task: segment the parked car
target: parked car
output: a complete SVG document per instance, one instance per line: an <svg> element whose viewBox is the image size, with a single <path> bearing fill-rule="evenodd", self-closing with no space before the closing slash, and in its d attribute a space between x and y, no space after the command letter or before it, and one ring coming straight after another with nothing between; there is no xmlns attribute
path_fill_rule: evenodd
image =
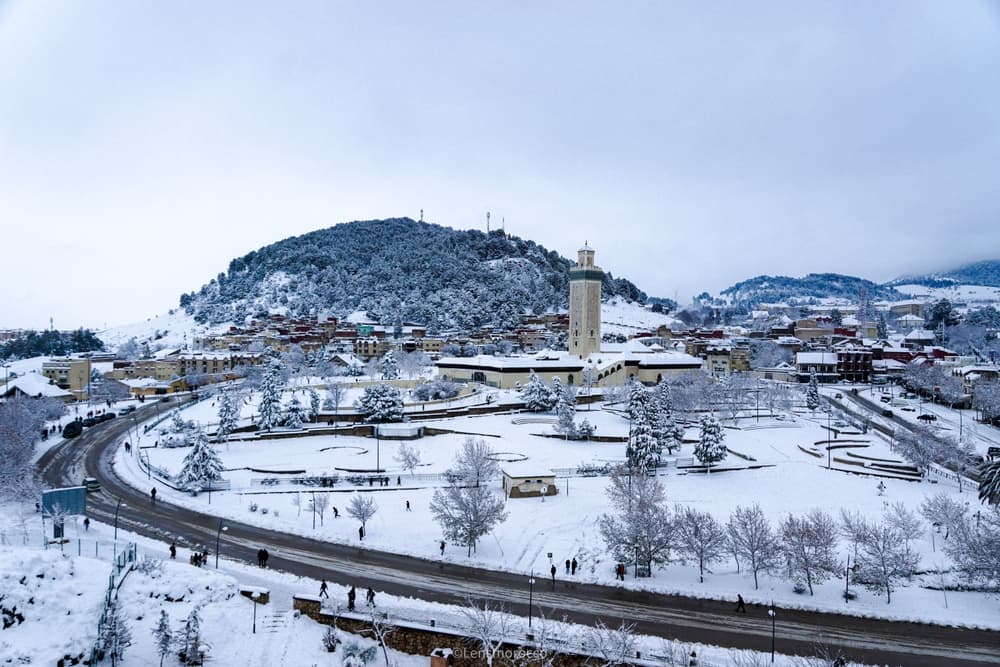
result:
<svg viewBox="0 0 1000 667"><path fill-rule="evenodd" d="M931 422L937 420L937 416L931 413L925 413L918 415L917 419L926 422Z"/></svg>
<svg viewBox="0 0 1000 667"><path fill-rule="evenodd" d="M78 436L82 433L83 425L78 421L72 421L65 425L62 432L63 438L73 438Z"/></svg>
<svg viewBox="0 0 1000 667"><path fill-rule="evenodd" d="M117 417L114 412L105 412L97 418L99 422L103 422L111 420Z"/></svg>
<svg viewBox="0 0 1000 667"><path fill-rule="evenodd" d="M900 409L908 412L913 412L917 409L911 406L904 406Z"/></svg>
<svg viewBox="0 0 1000 667"><path fill-rule="evenodd" d="M97 425L101 420L97 417L88 417L79 422L83 427L91 427Z"/></svg>
<svg viewBox="0 0 1000 667"><path fill-rule="evenodd" d="M885 395L881 396L880 396L879 400L884 403L890 403L892 399L891 396Z"/></svg>
<svg viewBox="0 0 1000 667"><path fill-rule="evenodd" d="M893 417L894 415L893 411L890 409L883 409L881 415L887 417Z"/></svg>

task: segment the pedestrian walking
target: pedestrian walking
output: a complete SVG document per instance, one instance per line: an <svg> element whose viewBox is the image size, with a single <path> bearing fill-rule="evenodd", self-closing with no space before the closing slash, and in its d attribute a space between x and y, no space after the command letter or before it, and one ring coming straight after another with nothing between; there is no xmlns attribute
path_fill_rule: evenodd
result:
<svg viewBox="0 0 1000 667"><path fill-rule="evenodd" d="M444 540L440 540L440 552L442 556L443 556L445 549L446 544Z"/></svg>
<svg viewBox="0 0 1000 667"><path fill-rule="evenodd" d="M401 484L401 476L397 476L397 486L400 486Z"/></svg>
<svg viewBox="0 0 1000 667"><path fill-rule="evenodd" d="M337 507L335 506L332 507L334 518L339 518L339 511Z"/></svg>
<svg viewBox="0 0 1000 667"><path fill-rule="evenodd" d="M737 613L741 612L746 614L746 609L744 600L741 594L738 594L737 605L735 610Z"/></svg>
<svg viewBox="0 0 1000 667"><path fill-rule="evenodd" d="M568 574L570 573L571 565L571 561L568 559L566 559L565 564L565 573Z"/></svg>
<svg viewBox="0 0 1000 667"><path fill-rule="evenodd" d="M150 490L151 503L155 504L156 496L156 489L155 487Z"/></svg>
<svg viewBox="0 0 1000 667"><path fill-rule="evenodd" d="M319 597L325 597L329 598L328 591L328 585L324 578L321 582Z"/></svg>
<svg viewBox="0 0 1000 667"><path fill-rule="evenodd" d="M269 555L266 549L260 548L257 554L258 556L258 565L263 568L267 566L268 555Z"/></svg>
<svg viewBox="0 0 1000 667"><path fill-rule="evenodd" d="M557 570L556 566L553 563L550 570L552 582L552 589L554 590L555 579Z"/></svg>
<svg viewBox="0 0 1000 667"><path fill-rule="evenodd" d="M576 569L577 571L578 563L574 556L571 562L571 574L575 575Z"/></svg>
<svg viewBox="0 0 1000 667"><path fill-rule="evenodd" d="M368 587L366 594L366 603L371 607L375 608L375 593L371 587Z"/></svg>
<svg viewBox="0 0 1000 667"><path fill-rule="evenodd" d="M171 543L169 547L170 559L176 559L176 547L175 543Z"/></svg>
<svg viewBox="0 0 1000 667"><path fill-rule="evenodd" d="M411 511L410 502L407 500L405 503L405 508L407 512Z"/></svg>
<svg viewBox="0 0 1000 667"><path fill-rule="evenodd" d="M85 531L89 531L89 527L90 523L89 517L85 517L83 523L85 530Z"/></svg>
<svg viewBox="0 0 1000 667"><path fill-rule="evenodd" d="M363 526L359 526L358 532L359 534L359 540L363 540L364 538L365 531Z"/></svg>
<svg viewBox="0 0 1000 667"><path fill-rule="evenodd" d="M353 585L349 590L347 595L348 601L348 611L355 611L356 590Z"/></svg>

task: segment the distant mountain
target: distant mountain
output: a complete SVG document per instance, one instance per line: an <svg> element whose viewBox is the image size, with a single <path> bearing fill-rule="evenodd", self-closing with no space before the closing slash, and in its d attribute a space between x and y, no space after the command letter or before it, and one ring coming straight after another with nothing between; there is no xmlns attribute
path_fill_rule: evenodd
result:
<svg viewBox="0 0 1000 667"><path fill-rule="evenodd" d="M750 309L760 303L769 303L795 300L800 301L833 297L857 300L860 288L866 288L869 299L882 299L897 300L904 297L894 289L862 278L831 273L809 274L801 278L762 275L736 284L722 291L721 295L732 305L737 308Z"/></svg>
<svg viewBox="0 0 1000 667"><path fill-rule="evenodd" d="M959 284L1000 287L1000 260L986 260L965 265L953 270L939 273L914 276L901 277L886 284L890 285L918 284L930 287L948 287Z"/></svg>
<svg viewBox="0 0 1000 667"><path fill-rule="evenodd" d="M521 314L567 307L569 270L574 262L535 243L498 232L462 231L404 218L348 222L278 242L231 261L229 268L196 292L182 295L179 304L200 323L242 322L249 316L261 317L273 312L299 316L324 311L342 317L359 310L384 323L421 322L433 331L453 328L468 330L484 325L507 327L516 325ZM629 281L605 274L602 290L605 297L620 296L633 301L645 301L646 295Z"/></svg>

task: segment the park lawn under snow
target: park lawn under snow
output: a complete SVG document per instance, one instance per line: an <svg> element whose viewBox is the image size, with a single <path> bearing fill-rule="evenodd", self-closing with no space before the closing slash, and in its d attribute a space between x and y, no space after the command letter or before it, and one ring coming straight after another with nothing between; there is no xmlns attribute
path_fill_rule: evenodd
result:
<svg viewBox="0 0 1000 667"><path fill-rule="evenodd" d="M690 475L671 467L661 477L669 500L710 512L723 523L735 507L759 503L772 522L819 507L837 516L841 508L860 511L872 519L879 519L888 504L899 501L915 512L925 497L945 490L975 510L978 503L971 489L960 495L950 482L932 484L887 479L885 495L878 495L878 479L825 469L826 461L801 451L800 446L824 445L827 436L825 416L820 413L780 421L767 418L742 417L736 424L725 421L726 445L766 467ZM340 510L340 519L334 519L332 508L313 530L313 517L306 507L311 489L286 485L270 488L253 485L252 479L269 475L244 469L275 470L305 469L308 474L375 468L376 440L369 438L325 435L276 440L234 442L218 447L233 491L216 493L194 497L158 485L158 492L171 501L244 522L343 543L358 543L358 523L344 513L354 489L342 479L331 494L331 504ZM615 586L613 564L597 528L598 517L606 511L606 477L558 478L558 496L507 500L510 518L481 541L470 557L464 547L449 545L444 557L453 561L520 572L548 573L550 551L560 578L565 576L562 562L575 557L582 566L576 578ZM920 586L940 584L937 574L918 575L909 585L902 581L889 606L884 597L852 585L858 599L844 605L842 578L816 585L814 596L795 594L786 576L762 577L760 590L753 590L753 577L737 572L732 560L715 564L700 584L695 565L676 563L655 570L652 579L628 579L623 586L727 599L741 592L748 601L763 604L773 600L781 606L836 610L848 613L1000 629L997 597L991 594L935 591ZM444 482L415 480L393 460L401 442L383 440L377 445L380 465L391 478L390 486L361 487L373 493L380 509L366 528L365 547L438 559L441 531L427 510L434 488ZM512 423L532 414L523 413L459 418L419 423L482 435L495 451L522 455L541 469L576 467L579 463L623 461L624 443L569 442L533 434L552 433L552 425ZM420 451L423 464L418 473L440 473L450 466L466 435L449 433L408 442ZM598 435L626 435L629 425L623 417L606 410L581 410L577 415L598 425ZM921 571L949 567L938 542L929 532L912 546L921 554ZM154 464L177 472L188 449L146 449ZM142 490L150 485L134 459L118 451L117 470ZM875 435L841 434L841 438L868 442L863 455L894 458L887 444ZM184 418L205 424L214 421L216 408L205 400L183 412ZM723 465L741 467L749 462L732 454ZM154 429L140 441L145 448L157 436ZM679 456L691 457L692 445L686 444ZM846 543L840 549L846 560Z"/></svg>

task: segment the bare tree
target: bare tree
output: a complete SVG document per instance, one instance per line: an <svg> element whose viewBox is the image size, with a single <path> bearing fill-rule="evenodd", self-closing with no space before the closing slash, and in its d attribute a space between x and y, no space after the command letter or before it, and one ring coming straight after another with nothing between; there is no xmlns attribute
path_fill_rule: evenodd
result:
<svg viewBox="0 0 1000 667"><path fill-rule="evenodd" d="M503 499L491 489L484 486L467 487L457 482L445 488L435 490L429 506L432 516L439 523L446 538L450 541L467 546L467 551L470 556L479 539L490 531L498 524L506 520L508 516Z"/></svg>
<svg viewBox="0 0 1000 667"><path fill-rule="evenodd" d="M673 525L674 538L678 552L684 557L695 561L699 568L700 581L704 582L704 574L708 565L721 560L726 548L726 532L711 514L688 507L675 505Z"/></svg>
<svg viewBox="0 0 1000 667"><path fill-rule="evenodd" d="M396 626L392 622L387 614L377 613L374 607L369 606L369 627L365 632L372 635L383 651L384 660L386 665L389 665L389 658L387 650L387 638L396 630Z"/></svg>
<svg viewBox="0 0 1000 667"><path fill-rule="evenodd" d="M859 578L869 589L877 591L885 590L887 597L887 604L891 603L891 594L894 583L898 578L911 576L916 569L919 558L909 547L898 530L887 523L871 525L864 537L858 558Z"/></svg>
<svg viewBox="0 0 1000 667"><path fill-rule="evenodd" d="M945 540L949 537L951 530L962 521L966 512L966 507L943 492L939 493L933 496L925 499L921 506L921 513L928 521L945 527Z"/></svg>
<svg viewBox="0 0 1000 667"><path fill-rule="evenodd" d="M412 352L402 354L398 356L397 363L399 369L408 379L412 379L414 376L418 375L430 364L430 360L427 354L422 351L417 350Z"/></svg>
<svg viewBox="0 0 1000 667"><path fill-rule="evenodd" d="M833 575L839 569L835 552L837 537L836 523L830 515L818 509L814 509L806 516L799 518L790 515L781 525L781 533L783 552L789 572L803 576L811 595L814 594L813 583L819 583Z"/></svg>
<svg viewBox="0 0 1000 667"><path fill-rule="evenodd" d="M323 525L324 517L330 502L330 498L326 493L322 493L318 496L314 493L310 499L308 507L312 513L319 517L321 526Z"/></svg>
<svg viewBox="0 0 1000 667"><path fill-rule="evenodd" d="M886 523L896 529L907 544L912 540L918 539L923 534L923 524L915 513L907 508L902 502L896 502L884 511L884 519Z"/></svg>
<svg viewBox="0 0 1000 667"><path fill-rule="evenodd" d="M851 543L855 560L857 560L859 548L861 544L864 540L870 528L869 522L861 512L857 510L851 511L840 508L840 534Z"/></svg>
<svg viewBox="0 0 1000 667"><path fill-rule="evenodd" d="M737 559L744 558L754 575L755 589L759 588L758 576L760 572L769 572L780 563L781 548L777 537L762 509L756 503L748 508L737 506L731 515L727 524L727 533L731 547Z"/></svg>
<svg viewBox="0 0 1000 667"><path fill-rule="evenodd" d="M631 475L625 467L618 467L612 474L606 493L615 513L602 515L599 520L599 529L609 551L621 562L629 562L634 558L645 566L651 576L652 565L668 562L672 545L670 514L663 486L656 477L644 475Z"/></svg>
<svg viewBox="0 0 1000 667"><path fill-rule="evenodd" d="M373 498L368 494L355 493L348 505L346 510L347 514L361 522L362 528L366 530L366 523L376 514L378 507Z"/></svg>
<svg viewBox="0 0 1000 667"><path fill-rule="evenodd" d="M493 479L499 475L500 471L499 465L493 456L493 451L483 438L476 438L471 436L466 438L461 449L456 456L453 468L449 471L452 475L478 487L482 482Z"/></svg>
<svg viewBox="0 0 1000 667"><path fill-rule="evenodd" d="M404 469L409 471L412 476L415 468L421 464L421 458L420 451L415 447L405 442L400 445L394 458L400 465Z"/></svg>
<svg viewBox="0 0 1000 667"><path fill-rule="evenodd" d="M620 665L627 664L635 657L637 641L634 624L627 624L622 620L617 628L607 626L603 621L598 621L595 625L587 630L584 639L584 646L601 667L616 667Z"/></svg>
<svg viewBox="0 0 1000 667"><path fill-rule="evenodd" d="M22 397L13 397L0 404L0 500L17 500L37 497L37 489L36 478L32 462L35 441L38 437L44 422L44 402L34 399Z"/></svg>
<svg viewBox="0 0 1000 667"><path fill-rule="evenodd" d="M945 545L945 550L967 582L992 586L1000 585L1000 510L992 508L979 513L975 522L964 517L953 527L954 539Z"/></svg>
<svg viewBox="0 0 1000 667"><path fill-rule="evenodd" d="M474 642L481 650L487 666L492 667L493 663L505 640L511 635L513 627L511 618L502 605L495 605L487 600L483 601L482 606L477 602L469 598L464 606L459 609L464 621L465 631L470 641Z"/></svg>

